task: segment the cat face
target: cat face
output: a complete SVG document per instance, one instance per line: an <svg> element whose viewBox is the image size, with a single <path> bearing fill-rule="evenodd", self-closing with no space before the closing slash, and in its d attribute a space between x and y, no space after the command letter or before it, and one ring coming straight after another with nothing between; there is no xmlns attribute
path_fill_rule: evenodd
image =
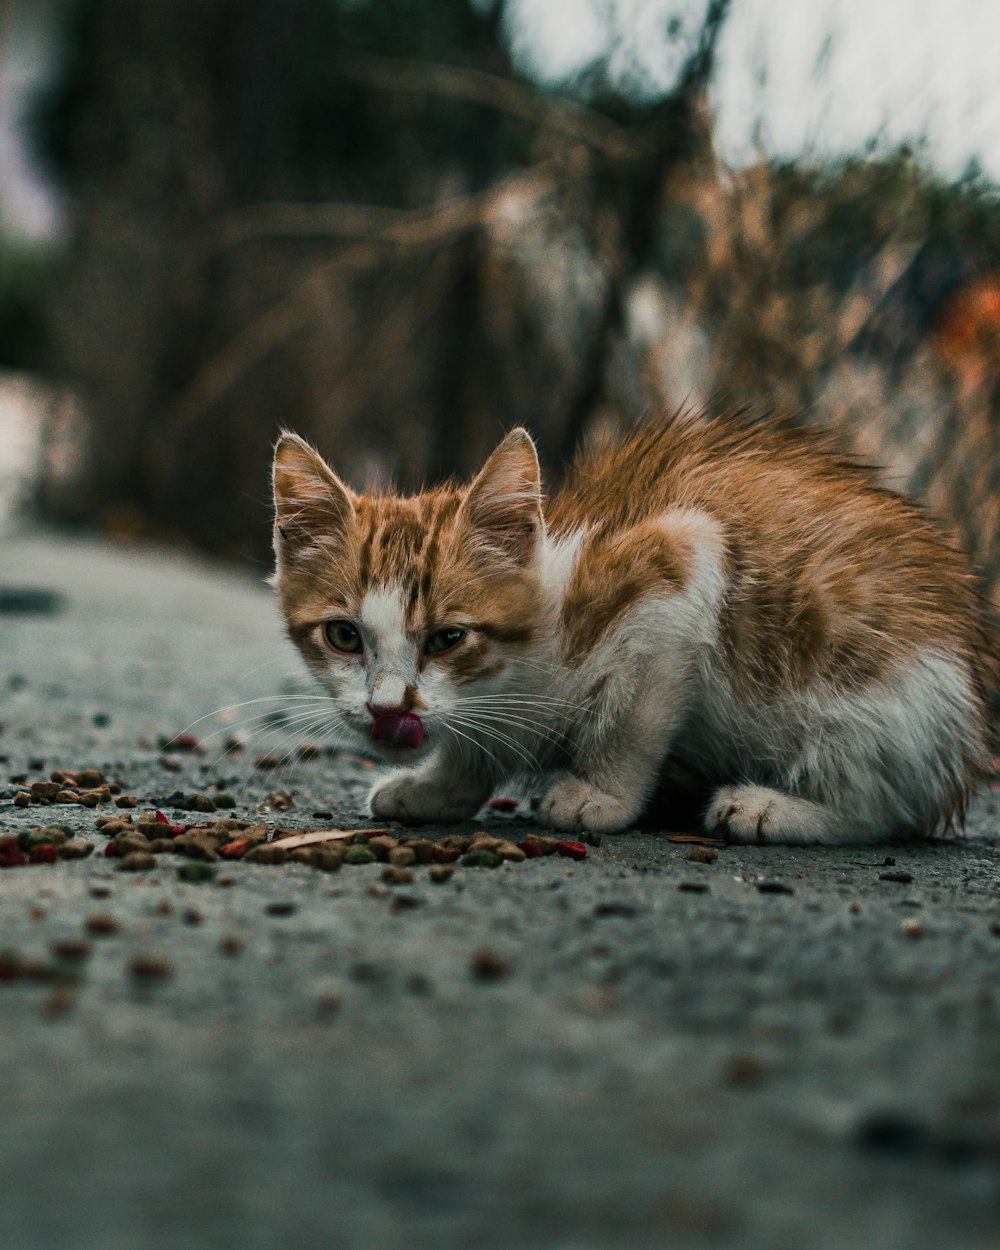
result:
<svg viewBox="0 0 1000 1250"><path fill-rule="evenodd" d="M540 626L541 594L537 563L542 523L537 455L526 431L516 429L502 442L470 486L429 491L413 497L358 495L348 489L313 448L293 434L283 434L277 445L274 464L276 585L289 635L333 700L340 723L390 758L410 762L431 750L444 734L460 734L462 698L503 689L512 662L530 647Z"/></svg>

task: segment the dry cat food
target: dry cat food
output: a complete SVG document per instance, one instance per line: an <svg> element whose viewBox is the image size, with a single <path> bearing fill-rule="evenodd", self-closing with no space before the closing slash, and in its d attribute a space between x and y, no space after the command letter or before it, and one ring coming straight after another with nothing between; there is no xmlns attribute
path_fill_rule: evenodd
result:
<svg viewBox="0 0 1000 1250"><path fill-rule="evenodd" d="M211 878L211 865L219 859L269 865L300 862L323 871L338 871L342 866L382 863L389 867L383 879L392 884L404 884L413 879L410 869L417 866L450 867L457 863L467 867L491 867L554 854L580 860L588 854L585 843L530 835L518 842L481 832L470 835L447 835L437 841L407 833L396 835L383 828L290 830L279 827L271 838L266 824L233 817L197 824L175 824L160 810L144 812L133 818L130 813L98 818L96 824L109 838L104 855L121 860L117 868L124 871L149 869L161 853L180 854L193 862L178 870L181 878L192 882ZM441 882L451 873L435 873L432 879Z"/></svg>
<svg viewBox="0 0 1000 1250"><path fill-rule="evenodd" d="M94 768L85 768L77 771L58 769L52 771L48 780L35 781L15 793L13 803L19 807L73 804L88 807L97 807L113 800L121 808L135 807L138 801L135 796L123 794L121 783L108 780L102 771Z"/></svg>

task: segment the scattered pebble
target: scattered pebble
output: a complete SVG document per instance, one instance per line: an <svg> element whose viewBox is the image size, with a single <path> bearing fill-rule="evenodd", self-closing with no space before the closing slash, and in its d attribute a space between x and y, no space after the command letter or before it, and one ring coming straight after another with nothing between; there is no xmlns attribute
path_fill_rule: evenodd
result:
<svg viewBox="0 0 1000 1250"><path fill-rule="evenodd" d="M148 980L161 979L172 975L174 969L170 960L164 956L151 953L137 955L129 962L129 972L134 978Z"/></svg>
<svg viewBox="0 0 1000 1250"><path fill-rule="evenodd" d="M179 879L191 883L201 883L214 879L216 872L214 865L203 860L191 860L177 867L177 875Z"/></svg>
<svg viewBox="0 0 1000 1250"><path fill-rule="evenodd" d="M481 980L499 980L509 975L512 970L510 962L496 952L488 948L481 948L474 953L470 965L470 969L474 978Z"/></svg>
<svg viewBox="0 0 1000 1250"><path fill-rule="evenodd" d="M89 933L102 936L117 934L122 930L122 923L115 917L108 913L93 913L84 921L84 928Z"/></svg>

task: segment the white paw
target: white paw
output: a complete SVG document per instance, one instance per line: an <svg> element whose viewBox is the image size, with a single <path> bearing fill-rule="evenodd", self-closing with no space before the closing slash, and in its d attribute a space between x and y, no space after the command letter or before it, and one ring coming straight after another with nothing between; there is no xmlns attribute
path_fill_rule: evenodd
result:
<svg viewBox="0 0 1000 1250"><path fill-rule="evenodd" d="M835 841L833 814L820 804L769 788L750 785L724 787L717 791L705 815L704 821L706 832L733 843L768 844L804 844Z"/></svg>
<svg viewBox="0 0 1000 1250"><path fill-rule="evenodd" d="M551 827L565 831L620 832L633 823L639 814L638 805L629 804L619 797L601 790L584 780L565 772L555 779L542 799L538 809L541 820Z"/></svg>
<svg viewBox="0 0 1000 1250"><path fill-rule="evenodd" d="M422 823L430 821L454 822L470 818L477 812L487 796L481 788L473 789L463 782L423 778L416 771L402 770L394 773L376 785L370 794L369 803L372 817L404 823Z"/></svg>

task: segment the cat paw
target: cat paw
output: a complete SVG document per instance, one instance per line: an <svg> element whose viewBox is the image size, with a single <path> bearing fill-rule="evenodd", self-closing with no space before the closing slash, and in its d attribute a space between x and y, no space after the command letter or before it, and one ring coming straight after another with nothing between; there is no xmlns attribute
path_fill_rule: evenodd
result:
<svg viewBox="0 0 1000 1250"><path fill-rule="evenodd" d="M599 789L587 781L568 773L560 776L554 781L542 799L538 809L541 820L549 826L562 831L575 832L586 830L597 832L621 832L635 822L638 814L636 807L627 803L620 798Z"/></svg>
<svg viewBox="0 0 1000 1250"><path fill-rule="evenodd" d="M717 791L705 815L704 824L708 835L725 838L730 843L756 844L805 844L833 841L829 811L817 803L765 787L749 785L723 787Z"/></svg>
<svg viewBox="0 0 1000 1250"><path fill-rule="evenodd" d="M372 816L377 819L395 821L406 824L418 824L430 821L455 822L471 818L480 808L488 795L481 789L472 790L467 785L418 777L408 770L403 770L390 776L376 785L370 794L369 803Z"/></svg>

